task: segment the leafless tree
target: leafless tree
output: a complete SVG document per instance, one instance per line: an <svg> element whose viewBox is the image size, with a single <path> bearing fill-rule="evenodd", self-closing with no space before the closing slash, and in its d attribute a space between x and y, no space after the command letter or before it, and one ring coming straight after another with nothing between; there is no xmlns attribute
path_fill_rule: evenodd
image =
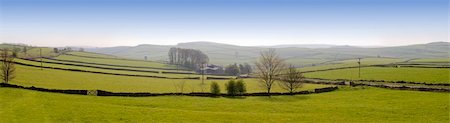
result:
<svg viewBox="0 0 450 123"><path fill-rule="evenodd" d="M174 83L174 85L177 92L179 90L180 93L183 93L184 91L184 89L186 81L184 80L181 81L176 83Z"/></svg>
<svg viewBox="0 0 450 123"><path fill-rule="evenodd" d="M282 88L290 92L290 93L294 93L298 88L302 87L304 78L301 72L296 69L293 65L290 65L288 69L284 72L283 73L280 77L280 84L281 88Z"/></svg>
<svg viewBox="0 0 450 123"><path fill-rule="evenodd" d="M15 70L14 57L10 56L8 50L9 49L2 49L1 54L0 52L0 57L2 61L0 68L1 68L2 72L0 75L4 83L8 83L11 80L15 78Z"/></svg>
<svg viewBox="0 0 450 123"><path fill-rule="evenodd" d="M180 65L193 70L199 69L199 67L201 64L205 64L209 62L209 60L208 56L199 50L191 49L189 49L177 48L174 47L170 49L168 54L169 58L169 63L171 64L178 65L176 66Z"/></svg>
<svg viewBox="0 0 450 123"><path fill-rule="evenodd" d="M270 97L270 92L274 83L278 78L282 71L285 67L284 60L280 58L278 54L276 53L274 49L269 49L271 50L261 52L259 58L255 64L257 69L257 76L259 77L261 86L268 90L267 91L267 92Z"/></svg>

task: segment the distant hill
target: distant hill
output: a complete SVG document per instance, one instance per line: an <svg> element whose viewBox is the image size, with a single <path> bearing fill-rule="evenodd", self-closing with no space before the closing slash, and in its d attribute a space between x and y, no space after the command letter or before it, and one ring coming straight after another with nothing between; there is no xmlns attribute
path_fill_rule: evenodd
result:
<svg viewBox="0 0 450 123"><path fill-rule="evenodd" d="M284 45L267 46L263 46L261 47L272 48L293 48L291 47L296 48L329 48L338 46L340 45L336 45L320 44L286 44Z"/></svg>
<svg viewBox="0 0 450 123"><path fill-rule="evenodd" d="M102 48L91 48L85 49L88 51L107 54L136 59L143 59L146 55L149 59L156 60L167 60L167 56L168 50L172 47L191 48L200 50L206 53L210 58L211 63L224 65L225 64L230 64L236 62L240 63L247 62L254 62L258 56L260 51L266 50L273 47L282 57L288 59L289 62L300 65L316 63L332 60L336 60L349 59L363 57L382 57L405 58L445 58L450 57L450 42L436 42L425 44L410 45L406 46L386 47L368 48L348 46L339 46L311 45L309 46L321 46L316 48L310 48L298 47L302 45L293 45L290 47L287 45L283 46L263 47L254 46L256 47L241 46L209 42L190 42L188 43L180 43L176 45L154 45L146 44L135 46L125 46Z"/></svg>

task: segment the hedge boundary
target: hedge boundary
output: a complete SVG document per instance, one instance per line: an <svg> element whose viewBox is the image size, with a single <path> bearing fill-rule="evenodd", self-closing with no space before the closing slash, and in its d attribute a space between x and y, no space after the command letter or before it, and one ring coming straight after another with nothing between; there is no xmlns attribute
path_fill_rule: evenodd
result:
<svg viewBox="0 0 450 123"><path fill-rule="evenodd" d="M46 61L42 61L30 59L22 58L18 58L20 59L30 61L36 62L40 62L52 64L58 64L63 65L76 66L83 67L96 68L100 69L115 70L127 71L140 72L146 72L155 73L159 73L159 71L145 70L139 70L131 69L117 68L113 68L103 67L87 65L76 64L66 63L56 62Z"/></svg>
<svg viewBox="0 0 450 123"><path fill-rule="evenodd" d="M132 61L136 61L147 62L160 63L164 64L165 63L153 61L147 61L134 59L118 58L110 58L100 57L86 56L82 55L78 55L67 53L63 54L65 55L69 55L79 57L91 58L100 59L108 59L117 60ZM90 51L89 53L91 53Z"/></svg>
<svg viewBox="0 0 450 123"><path fill-rule="evenodd" d="M424 65L422 64L386 64L384 65L373 65L371 66L378 67L390 67L397 68L397 65L401 68L402 67L418 68L436 68L441 69L450 68L450 66L417 66L420 65Z"/></svg>
<svg viewBox="0 0 450 123"><path fill-rule="evenodd" d="M438 92L450 92L450 89L440 88L433 88L421 87L417 87L403 86L405 85L400 86L396 86L380 84L376 84L356 83L350 82L350 86L354 87L357 86L366 86L382 88L392 89L399 90L404 90L421 91Z"/></svg>
<svg viewBox="0 0 450 123"><path fill-rule="evenodd" d="M401 85L391 85L387 84L371 83L356 83L352 81L339 81L335 82L323 81L314 81L310 79L305 81L305 83L316 84L325 84L343 86L353 86L351 87L360 86L366 86L382 88L400 90L404 90L419 91L438 92L450 92L450 88L440 88L422 87L409 86Z"/></svg>
<svg viewBox="0 0 450 123"><path fill-rule="evenodd" d="M86 67L93 68L103 69L112 70L130 71L135 72L145 72L156 73L160 73L160 71L146 70L127 69L125 68L113 68L103 67L87 65L75 64L67 63L55 62L45 61L41 61L44 63L55 64L65 65L74 66ZM196 74L193 72L184 72L166 71L161 71L162 74ZM26 60L36 62L42 62L38 60L37 60L21 58L19 59ZM110 65L109 66L117 67L121 67L123 66L118 66ZM161 68L160 70L162 70Z"/></svg>
<svg viewBox="0 0 450 123"><path fill-rule="evenodd" d="M139 97L160 96L189 96L210 97L231 97L231 95L225 94L222 93L217 95L210 93L201 92L183 93L149 93L141 92L143 93L121 92L112 92L101 90L94 90L97 92L95 96L114 96L135 97ZM32 87L27 87L18 85L2 83L0 83L0 87L18 88L19 89L31 90L45 92L61 93L66 94L88 95L89 91L93 91L91 90L74 90L54 89L50 89L31 86ZM335 87L316 88L314 91L301 91L293 93L272 92L270 95L264 92L252 93L247 93L236 95L235 96L271 96L292 95L313 94L335 91L339 88L335 86Z"/></svg>
<svg viewBox="0 0 450 123"><path fill-rule="evenodd" d="M331 79L315 78L306 78L309 79L321 80L332 81L357 81L368 82L385 83L385 82L387 83L404 84L412 84L417 85L434 86L450 86L450 83L433 83L419 82L403 81L397 81L381 80L366 80L362 79L358 80L342 79Z"/></svg>
<svg viewBox="0 0 450 123"><path fill-rule="evenodd" d="M149 69L166 70L177 70L190 71L186 69L180 69L170 68L166 68L152 67L136 66L119 65L106 64L100 63L87 62L71 60L64 60L52 58L46 57L42 57L45 59L53 60L58 61L67 62L71 62L85 64L100 65L107 66L120 67L137 68Z"/></svg>
<svg viewBox="0 0 450 123"><path fill-rule="evenodd" d="M77 72L93 73L109 75L127 76L140 77L158 78L165 79L193 79L197 80L201 78L199 77L186 77L180 78L168 77L160 76L142 75L124 74L117 73L113 73L101 72L95 71L81 70L77 69L61 68L55 67L41 66L43 67L36 65L28 64L14 61L15 64L26 66L32 67L43 68L52 69L61 70Z"/></svg>
<svg viewBox="0 0 450 123"><path fill-rule="evenodd" d="M349 67L340 67L334 68L322 69L316 70L304 71L300 73L306 73L319 72L335 70L346 69L359 68L359 66L353 66ZM450 67L445 66L435 67L429 66L431 67L420 66L404 65L400 65L400 69L402 67L419 68L436 68L441 69L450 68ZM380 64L376 65L365 65L361 66L361 68L370 67L388 67L397 68L395 64Z"/></svg>

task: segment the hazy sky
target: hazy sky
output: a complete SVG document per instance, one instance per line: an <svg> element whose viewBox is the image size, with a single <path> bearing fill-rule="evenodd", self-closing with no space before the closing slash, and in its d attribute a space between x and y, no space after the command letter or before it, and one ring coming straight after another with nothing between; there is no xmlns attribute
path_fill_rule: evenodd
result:
<svg viewBox="0 0 450 123"><path fill-rule="evenodd" d="M240 45L310 44L371 45L401 45L423 43L438 41L448 41L449 4L448 0L0 0L0 42L21 43L50 46L110 46L148 44L176 44L180 42L201 41L210 41Z"/></svg>

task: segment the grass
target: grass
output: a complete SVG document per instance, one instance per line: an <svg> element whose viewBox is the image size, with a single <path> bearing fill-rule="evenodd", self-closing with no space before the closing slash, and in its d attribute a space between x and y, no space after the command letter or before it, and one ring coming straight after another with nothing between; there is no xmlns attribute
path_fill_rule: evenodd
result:
<svg viewBox="0 0 450 123"><path fill-rule="evenodd" d="M114 65L118 65L137 66L152 67L161 68L176 68L176 66L165 64L160 63L156 62L146 61L131 61L119 59L106 59L90 58L74 56L66 55L61 55L57 57L56 58L56 59L67 60L80 61L84 62L97 63L105 63Z"/></svg>
<svg viewBox="0 0 450 123"><path fill-rule="evenodd" d="M165 70L149 68L141 68L125 67L117 66L101 65L85 63L82 63L66 61L61 61L49 59L35 59L37 60L41 60L50 62L63 63L69 64L84 65L100 67L109 68L113 68L126 69L139 70L143 70L160 71L177 72L190 72L194 73L193 71L181 70Z"/></svg>
<svg viewBox="0 0 450 123"><path fill-rule="evenodd" d="M450 69L425 68L411 68L403 67L399 68L387 67L367 67L365 68L361 68L361 79L370 80L378 80L401 81L424 82L429 83L450 83ZM359 80L358 75L358 68L353 68L351 69L345 69L326 71L321 72L305 73L304 75L307 77L319 78L334 79L344 79Z"/></svg>
<svg viewBox="0 0 450 123"><path fill-rule="evenodd" d="M180 89L176 89L175 85L185 81L184 92L207 92L209 91L209 84L213 81L218 82L222 88L222 92L225 92L224 87L226 80L206 80L204 85L201 84L201 80L190 80L168 79L151 78L108 75L89 73L65 71L62 70L46 69L41 70L38 68L16 65L18 76L10 83L20 85L59 89L88 89L92 90L97 89L118 92L180 92ZM256 79L245 79L248 92L265 92L265 90L260 87ZM306 84L301 90L308 90L321 87L326 87L329 85ZM277 85L274 85L273 92L286 92Z"/></svg>
<svg viewBox="0 0 450 123"><path fill-rule="evenodd" d="M319 94L288 96L276 96L271 98L265 97L248 97L244 99L176 96L146 97L100 97L49 93L7 88L0 88L0 117L3 122L344 122L348 123L375 122L434 122L438 123L449 122L449 94L445 93L423 92L392 90L373 88L347 88L332 92Z"/></svg>
<svg viewBox="0 0 450 123"><path fill-rule="evenodd" d="M298 58L294 57L292 58L288 58L286 59L286 63L290 63L296 66L311 66L317 64L318 64L329 61L330 60L332 59L318 58Z"/></svg>
<svg viewBox="0 0 450 123"><path fill-rule="evenodd" d="M198 77L201 75L187 74L163 74L159 73L143 72L128 71L122 70L114 70L97 68L85 67L78 66L64 65L59 64L43 63L43 66L59 68L65 68L83 70L99 72L114 73L122 74L141 75L148 75L153 76L170 77L177 78L190 77ZM40 66L40 62L30 61L26 60L16 59L15 61L22 63L30 64ZM154 71L158 72L161 70L151 70ZM132 68L126 68L129 69L134 69ZM165 69L164 71L166 71Z"/></svg>
<svg viewBox="0 0 450 123"><path fill-rule="evenodd" d="M82 56L94 57L105 58L118 58L118 57L110 55L102 54L87 52L68 52L67 54L77 55Z"/></svg>
<svg viewBox="0 0 450 123"><path fill-rule="evenodd" d="M299 70L304 71L320 70L333 68L350 67L358 66L358 60L356 59L351 59L349 60L335 61L326 63L326 64L314 66L308 67L299 68ZM365 59L361 59L361 64L362 66L366 65L385 64L393 63L398 62L404 61L404 59L386 58L363 58Z"/></svg>
<svg viewBox="0 0 450 123"><path fill-rule="evenodd" d="M432 58L420 59L416 59L409 62L437 62L450 63L450 57L448 58Z"/></svg>
<svg viewBox="0 0 450 123"><path fill-rule="evenodd" d="M0 87L0 116L1 122L438 122L450 122L450 93L408 91L390 90L377 88L363 87L354 88L344 87L336 91L318 94L290 96L227 98L218 98L175 96L147 97L100 97L49 93ZM97 89L116 92L182 92L179 88L174 87L185 81L184 92L208 92L211 81L219 82L223 94L226 80L206 80L204 85L200 80L183 80L120 76L47 69L17 65L17 77L10 83L20 85L59 89L82 89L93 90ZM362 79L425 82L432 83L450 83L450 69L420 68L404 68L368 67L362 69ZM174 66L154 62L88 58L65 55L60 55L57 59L82 61L87 62L168 68L174 68ZM343 69L322 72L306 73L305 76L310 77L336 79L358 79L358 69ZM197 75L156 74L150 73L100 69L65 65L43 64L47 66L117 73L168 76L172 77ZM320 66L300 68L304 70L314 70L340 67L357 66L356 60L346 60ZM368 58L362 60L363 65L384 64L403 61L403 59ZM257 79L244 79L247 85L248 92L265 92L266 90L260 87ZM328 87L329 85L306 84L299 90L310 90L323 87ZM110 58L112 56L82 52L70 52L78 55ZM276 84L271 92L287 92ZM17 61L38 65L41 63L21 60ZM46 54L52 54L51 51L46 50ZM34 49L28 52L36 52Z"/></svg>

